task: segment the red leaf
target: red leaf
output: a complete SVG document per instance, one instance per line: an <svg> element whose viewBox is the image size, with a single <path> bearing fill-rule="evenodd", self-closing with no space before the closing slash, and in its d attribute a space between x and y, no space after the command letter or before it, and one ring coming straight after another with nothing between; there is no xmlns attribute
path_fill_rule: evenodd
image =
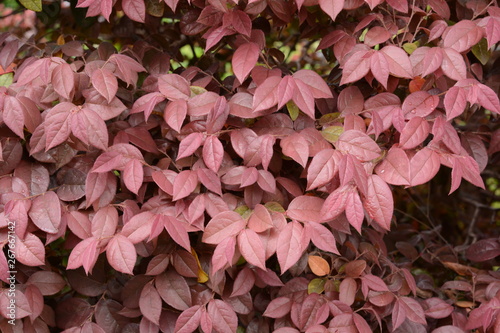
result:
<svg viewBox="0 0 500 333"><path fill-rule="evenodd" d="M278 99L277 90L278 86L281 81L281 77L274 76L270 76L260 85L259 85L255 91L252 108L254 113L255 113L269 109L274 106L278 103Z"/></svg>
<svg viewBox="0 0 500 333"><path fill-rule="evenodd" d="M390 148L390 149L382 162L377 166L375 170L378 175L385 181L390 184L397 185L410 185L410 162L408 157L403 149L394 146Z"/></svg>
<svg viewBox="0 0 500 333"><path fill-rule="evenodd" d="M176 322L175 327L175 333L191 333L195 331L198 327L200 323L201 315L202 313L200 305L195 305L184 311L180 314Z"/></svg>
<svg viewBox="0 0 500 333"><path fill-rule="evenodd" d="M126 237L122 235L118 234L113 237L109 242L106 248L106 256L111 266L116 270L123 273L128 274L133 274L133 269L135 265L137 256L136 250L133 243Z"/></svg>
<svg viewBox="0 0 500 333"><path fill-rule="evenodd" d="M218 137L214 135L209 135L206 139L204 144L202 153L203 155L203 160L209 169L216 173L217 173L221 165L223 158L224 154L224 150L223 146Z"/></svg>
<svg viewBox="0 0 500 333"><path fill-rule="evenodd" d="M454 310L453 306L452 306L439 298L435 297L426 299L424 302L425 308L425 316L432 318L439 319L448 317Z"/></svg>
<svg viewBox="0 0 500 333"><path fill-rule="evenodd" d="M208 134L214 134L223 129L229 114L229 107L227 104L227 99L223 96L219 96L216 100L213 106L208 114L206 128Z"/></svg>
<svg viewBox="0 0 500 333"><path fill-rule="evenodd" d="M74 269L82 266L87 274L91 273L94 266L97 260L99 253L98 248L97 250L98 241L95 237L91 237L82 241L75 246L70 254L68 260L67 269Z"/></svg>
<svg viewBox="0 0 500 333"><path fill-rule="evenodd" d="M243 83L248 75L256 64L259 57L260 51L259 47L256 43L250 42L239 46L234 53L233 57L231 61L234 73L239 82Z"/></svg>
<svg viewBox="0 0 500 333"><path fill-rule="evenodd" d="M21 138L24 138L24 134L25 116L23 111L23 107L17 98L12 96L6 95L4 100L3 111L2 119L5 124L9 128L16 134Z"/></svg>
<svg viewBox="0 0 500 333"><path fill-rule="evenodd" d="M412 321L416 323L420 323L421 324L426 325L427 321L426 322L424 311L422 307L418 301L412 298L408 297L401 297L395 302L401 302L403 306L405 309L406 317Z"/></svg>
<svg viewBox="0 0 500 333"><path fill-rule="evenodd" d="M52 84L56 92L63 98L71 101L74 94L75 86L75 75L69 64L65 63L61 63L54 68L52 72Z"/></svg>
<svg viewBox="0 0 500 333"><path fill-rule="evenodd" d="M164 119L171 128L180 133L180 130L186 117L187 111L188 106L186 100L182 99L178 99L180 100L171 101L168 103L164 111L163 116Z"/></svg>
<svg viewBox="0 0 500 333"><path fill-rule="evenodd" d="M45 147L46 151L66 141L69 136L70 132L70 126L72 113L70 112L76 107L73 103L65 102L61 102L55 106L50 110L45 118L45 133L46 143Z"/></svg>
<svg viewBox="0 0 500 333"><path fill-rule="evenodd" d="M368 177L368 191L367 196L364 201L364 206L369 216L375 220L383 229L390 230L390 226L394 209L394 205L391 188L377 175L372 175Z"/></svg>
<svg viewBox="0 0 500 333"><path fill-rule="evenodd" d="M361 92L357 86L349 86L341 91L338 97L337 104L338 111L344 116L350 114L359 114L363 109L364 102L364 98Z"/></svg>
<svg viewBox="0 0 500 333"><path fill-rule="evenodd" d="M84 108L73 114L71 118L71 132L86 145L90 145L103 150L107 150L108 146L108 131L104 120L95 112L90 109Z"/></svg>
<svg viewBox="0 0 500 333"><path fill-rule="evenodd" d="M292 301L287 297L278 297L274 299L268 304L266 309L263 315L264 316L272 318L281 318L285 316L290 312L292 304Z"/></svg>
<svg viewBox="0 0 500 333"><path fill-rule="evenodd" d="M178 310L184 310L189 311L188 307L189 308L192 304L192 300L190 290L185 278L181 276L174 271L170 270L158 276L155 281L156 287L162 299L169 305Z"/></svg>
<svg viewBox="0 0 500 333"><path fill-rule="evenodd" d="M390 6L399 11L403 13L407 13L408 11L408 4L407 0L387 0L387 2ZM359 333L363 333L365 332L361 332ZM356 320L355 321L356 323ZM358 328L359 330L359 327Z"/></svg>
<svg viewBox="0 0 500 333"><path fill-rule="evenodd" d="M249 268L246 265L238 274L235 279L233 285L233 290L230 297L234 297L246 294L248 292L254 287L255 279L255 275L253 271Z"/></svg>
<svg viewBox="0 0 500 333"><path fill-rule="evenodd" d="M202 241L209 244L219 244L225 239L236 235L245 228L246 222L238 213L231 211L225 211L218 214L211 219L205 228L204 235L203 233Z"/></svg>
<svg viewBox="0 0 500 333"><path fill-rule="evenodd" d="M479 42L483 36L483 30L477 26L477 24L469 20L461 20L458 22L449 29L443 38L443 47L447 48L451 48L460 53L464 52L468 50Z"/></svg>
<svg viewBox="0 0 500 333"><path fill-rule="evenodd" d="M160 317L162 310L162 301L158 292L154 286L151 281L144 286L141 292L139 300L139 307L141 312L145 318L159 326Z"/></svg>
<svg viewBox="0 0 500 333"><path fill-rule="evenodd" d="M145 22L146 10L146 6L143 0L122 0L122 8L125 14L131 19L135 21L144 23Z"/></svg>
<svg viewBox="0 0 500 333"><path fill-rule="evenodd" d="M213 327L217 332L224 333L231 333L236 332L238 325L238 319L236 314L230 305L223 301L218 299L214 299L209 302L207 308L208 313L213 322Z"/></svg>
<svg viewBox="0 0 500 333"><path fill-rule="evenodd" d="M175 178L173 185L173 200L176 201L180 199L184 198L191 194L196 188L198 184L198 179L196 171L188 170L184 170L179 173Z"/></svg>
<svg viewBox="0 0 500 333"><path fill-rule="evenodd" d="M58 232L61 224L61 207L60 203L59 198L55 192L50 191L36 197L32 202L31 207L29 211L29 215L34 224L41 230L49 233L54 234Z"/></svg>
<svg viewBox="0 0 500 333"><path fill-rule="evenodd" d="M118 88L118 83L117 79L113 73L107 69L103 68L98 68L92 73L91 80L92 84L97 91L106 99L109 104L115 96L117 92Z"/></svg>
<svg viewBox="0 0 500 333"><path fill-rule="evenodd" d="M266 269L265 264L265 251L264 246L256 232L250 229L243 229L238 235L237 239L240 252L247 262L264 270Z"/></svg>
<svg viewBox="0 0 500 333"><path fill-rule="evenodd" d="M161 93L167 98L172 101L176 100L181 99L187 100L191 94L189 82L183 77L177 74L162 74L158 79L158 88Z"/></svg>
<svg viewBox="0 0 500 333"><path fill-rule="evenodd" d="M320 222L321 218L320 212L324 202L324 200L318 197L312 196L298 196L291 201L289 205L286 213L289 218L292 219L305 222Z"/></svg>
<svg viewBox="0 0 500 333"><path fill-rule="evenodd" d="M32 284L36 286L39 290L43 296L47 296L56 294L65 287L67 283L62 276L55 272L47 271L38 271L30 275L26 283L28 285Z"/></svg>
<svg viewBox="0 0 500 333"><path fill-rule="evenodd" d="M470 260L476 262L481 262L493 259L500 255L500 245L497 240L493 239L482 239L475 243L471 244L468 248L466 252L466 257Z"/></svg>
<svg viewBox="0 0 500 333"><path fill-rule="evenodd" d="M349 153L353 155L361 161L369 161L378 158L380 155L381 150L379 146L366 134L358 130L347 130L342 133L338 139L336 145L338 149L346 153Z"/></svg>
<svg viewBox="0 0 500 333"><path fill-rule="evenodd" d="M319 0L319 4L321 8L325 13L329 15L334 22L337 16L340 12L343 9L345 0Z"/></svg>
<svg viewBox="0 0 500 333"><path fill-rule="evenodd" d="M281 269L281 274L283 274L292 266L299 260L305 247L303 243L303 228L301 224L295 221L292 221L285 226L280 232L278 239L277 249L276 251L278 259Z"/></svg>
<svg viewBox="0 0 500 333"><path fill-rule="evenodd" d="M292 76L288 75L287 75L282 78L282 79L279 84L277 89L278 105L278 109L280 109L288 102L293 98L293 96L297 89L297 86Z"/></svg>

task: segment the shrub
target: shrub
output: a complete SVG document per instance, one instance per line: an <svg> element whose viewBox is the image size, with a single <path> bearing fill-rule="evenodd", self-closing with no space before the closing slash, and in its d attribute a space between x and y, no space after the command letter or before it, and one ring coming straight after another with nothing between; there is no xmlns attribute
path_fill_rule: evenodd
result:
<svg viewBox="0 0 500 333"><path fill-rule="evenodd" d="M34 25L16 24L15 33L0 34L0 84L0 176L1 240L0 277L4 283L0 298L3 332L161 332L410 332L499 331L500 278L492 260L500 254L498 234L486 221L497 218L498 155L500 140L497 119L500 108L495 57L500 35L500 8L485 1L401 0L242 0L147 0L46 2L20 0L26 8L40 12ZM10 1L12 23L22 21L17 4ZM462 184L462 179L484 190Z"/></svg>

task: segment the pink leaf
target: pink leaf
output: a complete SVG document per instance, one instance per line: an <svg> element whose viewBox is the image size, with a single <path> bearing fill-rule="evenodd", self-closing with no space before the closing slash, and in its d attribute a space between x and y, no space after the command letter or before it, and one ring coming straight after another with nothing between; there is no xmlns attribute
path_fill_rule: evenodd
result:
<svg viewBox="0 0 500 333"><path fill-rule="evenodd" d="M454 310L454 307L437 297L427 298L423 303L425 307L425 316L432 318L439 319L448 317Z"/></svg>
<svg viewBox="0 0 500 333"><path fill-rule="evenodd" d="M368 177L368 191L367 196L364 201L364 206L369 216L383 228L389 231L394 208L394 204L391 190L387 184L377 175L372 175Z"/></svg>
<svg viewBox="0 0 500 333"><path fill-rule="evenodd" d="M32 202L31 207L29 211L29 215L34 224L41 230L49 233L54 234L58 232L61 224L61 206L59 198L55 192L49 191L40 196L37 196Z"/></svg>
<svg viewBox="0 0 500 333"><path fill-rule="evenodd" d="M235 279L233 285L233 290L230 297L240 296L245 294L251 290L254 286L255 280L255 275L253 271L249 268L246 265L238 274Z"/></svg>
<svg viewBox="0 0 500 333"><path fill-rule="evenodd" d="M292 219L307 222L320 222L321 219L320 212L324 202L324 200L318 197L312 196L300 196L295 198L291 201L289 205L286 213L288 217Z"/></svg>
<svg viewBox="0 0 500 333"><path fill-rule="evenodd" d="M216 247L213 253L212 260L212 272L216 272L223 268L227 264L232 264L235 252L236 240L236 236L226 238L219 243Z"/></svg>
<svg viewBox="0 0 500 333"><path fill-rule="evenodd" d="M122 8L125 14L131 19L135 21L144 23L145 22L146 10L146 6L143 0L122 0Z"/></svg>
<svg viewBox="0 0 500 333"><path fill-rule="evenodd" d="M465 110L467 103L467 93L464 89L460 87L454 86L449 89L446 93L444 100L444 105L446 112L447 118L447 122L454 118L460 116Z"/></svg>
<svg viewBox="0 0 500 333"><path fill-rule="evenodd" d="M45 149L48 150L66 141L69 136L70 132L70 126L72 113L70 112L76 107L73 103L65 102L61 102L51 109L48 113L45 119L45 130L46 144Z"/></svg>
<svg viewBox="0 0 500 333"><path fill-rule="evenodd" d="M95 237L91 237L82 241L75 246L71 252L68 261L67 269L74 269L82 266L87 274L91 273L94 266L97 260L99 253L98 248L97 250L98 241Z"/></svg>
<svg viewBox="0 0 500 333"><path fill-rule="evenodd" d="M97 91L106 99L109 104L115 96L117 92L118 88L118 83L117 79L113 73L107 69L103 68L98 68L92 73L91 80L92 84Z"/></svg>
<svg viewBox="0 0 500 333"><path fill-rule="evenodd" d="M384 54L380 52L375 52L370 58L370 69L373 75L382 86L387 90L387 85L390 72L389 63L386 58Z"/></svg>
<svg viewBox="0 0 500 333"><path fill-rule="evenodd" d="M139 307L141 312L145 318L159 326L160 317L162 310L162 301L158 292L151 282L148 282L143 288L140 294L139 303Z"/></svg>
<svg viewBox="0 0 500 333"><path fill-rule="evenodd" d="M357 290L357 285L356 281L352 278L351 277L347 277L343 279L344 280L340 283L339 290L339 300L344 303L350 306L354 303L355 297Z"/></svg>
<svg viewBox="0 0 500 333"><path fill-rule="evenodd" d="M203 155L203 160L208 168L215 173L217 173L221 165L223 158L224 154L224 150L223 146L218 137L214 135L209 135L206 139L204 144L202 153Z"/></svg>
<svg viewBox="0 0 500 333"><path fill-rule="evenodd" d="M410 185L415 186L426 183L436 175L440 167L440 162L438 154L432 150L426 147L424 147L413 156L410 162Z"/></svg>
<svg viewBox="0 0 500 333"><path fill-rule="evenodd" d="M353 155L361 161L369 161L378 158L380 155L381 150L379 146L366 134L358 130L347 130L342 133L339 138L336 145L338 149L344 152L349 153Z"/></svg>
<svg viewBox="0 0 500 333"><path fill-rule="evenodd" d="M158 88L161 93L168 99L173 101L181 99L187 100L191 94L189 82L183 77L177 74L163 74L158 79Z"/></svg>
<svg viewBox="0 0 500 333"><path fill-rule="evenodd" d="M309 146L306 141L304 143L303 137L298 133L288 136L280 141L280 145L282 149L283 154L290 157L295 161L305 168L308 160L309 154Z"/></svg>
<svg viewBox="0 0 500 333"><path fill-rule="evenodd" d="M312 94L315 99L322 98L333 98L331 91L326 82L322 79L320 75L311 70L304 69L296 71L293 75L293 79L301 81L308 86Z"/></svg>
<svg viewBox="0 0 500 333"><path fill-rule="evenodd" d="M195 331L198 327L200 323L202 311L200 305L194 305L181 313L178 318L175 325L175 333L191 333Z"/></svg>
<svg viewBox="0 0 500 333"><path fill-rule="evenodd" d="M402 302L403 307L405 308L406 316L408 319L416 323L420 323L421 324L426 325L427 321L426 322L424 311L422 307L418 301L412 298L408 297L400 297L398 301Z"/></svg>
<svg viewBox="0 0 500 333"><path fill-rule="evenodd" d="M174 217L170 216L162 215L163 224L168 233L176 243L180 245L188 251L191 251L191 247L188 233L186 228L187 226L179 221Z"/></svg>
<svg viewBox="0 0 500 333"><path fill-rule="evenodd" d="M407 314L406 313L405 308L400 300L396 299L396 301L393 308L392 315L392 320L393 328L394 330L401 326L406 319Z"/></svg>
<svg viewBox="0 0 500 333"><path fill-rule="evenodd" d="M227 99L223 96L219 96L216 100L213 106L208 114L207 119L206 129L208 134L214 134L223 129L229 114L229 107L227 104Z"/></svg>
<svg viewBox="0 0 500 333"><path fill-rule="evenodd" d="M280 232L278 239L277 249L276 251L278 259L281 269L281 274L283 274L300 259L301 256L304 249L302 237L303 239L303 228L301 224L295 221L292 221L285 226Z"/></svg>
<svg viewBox="0 0 500 333"><path fill-rule="evenodd" d="M248 228L249 228L256 232L263 232L273 227L273 223L272 218L269 212L265 206L259 204L255 206L255 207L251 215L248 220Z"/></svg>
<svg viewBox="0 0 500 333"><path fill-rule="evenodd" d="M338 151L331 149L324 149L315 155L312 160L309 166L307 174L307 190L309 190L320 187L328 183L334 176L338 171L337 165L340 160L341 155Z"/></svg>
<svg viewBox="0 0 500 333"><path fill-rule="evenodd" d="M467 71L465 62L463 57L460 53L455 50L451 48L443 48L443 61L441 67L445 75L454 80L458 81L467 78Z"/></svg>
<svg viewBox="0 0 500 333"><path fill-rule="evenodd" d="M345 209L347 197L346 193L350 191L352 185L345 185L336 189L332 192L329 195L326 199L324 203L320 213L322 217L322 221L332 220L342 213Z"/></svg>
<svg viewBox="0 0 500 333"><path fill-rule="evenodd" d="M99 246L102 246L109 241L109 237L113 236L115 234L118 223L118 212L114 206L109 205L98 210L92 219L91 232L96 239L100 241Z"/></svg>
<svg viewBox="0 0 500 333"><path fill-rule="evenodd" d="M469 20L461 20L452 26L443 38L443 47L447 48L451 48L460 53L464 52L468 50L479 42L483 36L483 30L480 28L473 22Z"/></svg>
<svg viewBox="0 0 500 333"><path fill-rule="evenodd" d="M310 90L308 85L299 80L295 80L296 90L292 97L293 100L299 109L302 111L312 119L315 120L315 109L314 98L311 90Z"/></svg>
<svg viewBox="0 0 500 333"><path fill-rule="evenodd" d="M24 138L25 117L22 106L18 99L12 96L6 95L4 100L3 111L2 119L5 124L9 128L16 134L21 138Z"/></svg>
<svg viewBox="0 0 500 333"><path fill-rule="evenodd" d="M255 91L252 108L254 113L255 113L269 109L274 106L278 103L278 99L277 90L278 86L281 81L281 77L270 76L260 85L259 85Z"/></svg>
<svg viewBox="0 0 500 333"><path fill-rule="evenodd" d="M339 254L339 252L336 245L336 241L331 231L323 225L318 223L310 222L312 223L306 223L304 229L308 233L313 244L320 249L324 251L330 252L335 254Z"/></svg>
<svg viewBox="0 0 500 333"><path fill-rule="evenodd" d="M371 28L370 28L366 34L365 35L364 44L370 46L368 47L373 47L378 44L381 44L385 42L391 37L391 33L385 28L380 26L376 26ZM381 0L374 0L377 4L381 2Z"/></svg>
<svg viewBox="0 0 500 333"><path fill-rule="evenodd" d="M140 160L135 159L131 159L125 166L123 173L123 177L122 178L124 182L126 187L133 193L138 194L139 188L142 186L144 173L143 169L143 165Z"/></svg>
<svg viewBox="0 0 500 333"><path fill-rule="evenodd" d="M238 235L237 239L240 252L247 262L264 270L266 269L265 264L265 251L264 246L256 232L250 229L243 229Z"/></svg>
<svg viewBox="0 0 500 333"><path fill-rule="evenodd" d="M278 297L274 299L268 304L266 309L263 315L264 316L272 318L281 318L285 316L290 312L292 304L292 301L287 297Z"/></svg>
<svg viewBox="0 0 500 333"><path fill-rule="evenodd" d="M259 47L256 43L250 42L239 46L234 53L233 57L231 61L234 73L239 82L243 83L248 75L256 64L259 57L260 51Z"/></svg>
<svg viewBox="0 0 500 333"><path fill-rule="evenodd" d="M350 114L357 114L363 112L364 98L361 92L357 86L349 86L341 91L338 97L337 104L338 111L344 116Z"/></svg>
<svg viewBox="0 0 500 333"><path fill-rule="evenodd" d="M428 136L430 132L430 126L427 120L421 117L414 117L406 124L401 133L400 140L400 147L403 149L409 149L414 148L421 144Z"/></svg>
<svg viewBox="0 0 500 333"><path fill-rule="evenodd" d="M109 242L106 248L106 256L110 265L116 270L123 273L128 274L133 274L133 269L135 265L137 257L136 250L133 243L126 237L122 235L118 234L113 237Z"/></svg>
<svg viewBox="0 0 500 333"><path fill-rule="evenodd" d="M198 179L196 171L188 170L184 170L179 173L175 178L173 185L173 200L176 201L183 198L187 197L189 195L195 190L198 183Z"/></svg>
<svg viewBox="0 0 500 333"><path fill-rule="evenodd" d="M432 47L432 48L424 46L418 48L412 53L410 57L410 61L413 67L414 74L423 77L435 72L441 66L443 59L443 50L438 47Z"/></svg>
<svg viewBox="0 0 500 333"><path fill-rule="evenodd" d="M236 314L230 305L223 301L218 299L214 299L209 302L207 308L208 313L213 322L213 327L217 332L224 333L229 333L236 332L238 325L238 319Z"/></svg>
<svg viewBox="0 0 500 333"><path fill-rule="evenodd" d="M365 50L361 50L353 53L348 59L343 66L342 77L340 84L342 85L358 81L367 75L370 70L370 66L371 62L370 59L371 53Z"/></svg>
<svg viewBox="0 0 500 333"><path fill-rule="evenodd" d="M478 99L478 103L486 109L487 109L495 113L500 114L500 104L498 95L489 87L483 84L479 83L478 85L477 83L478 93L477 95Z"/></svg>
<svg viewBox="0 0 500 333"><path fill-rule="evenodd" d="M43 244L39 238L33 234L28 232L23 239L16 237L16 259L21 263L27 266L40 266L45 264L45 248Z"/></svg>
<svg viewBox="0 0 500 333"><path fill-rule="evenodd" d="M334 21L339 13L343 9L345 0L319 0L319 4L322 10Z"/></svg>
<svg viewBox="0 0 500 333"><path fill-rule="evenodd" d="M390 184L397 185L410 185L410 162L408 157L403 149L394 146L390 148L390 149L382 162L377 166L375 170L378 175L385 181Z"/></svg>
<svg viewBox="0 0 500 333"><path fill-rule="evenodd" d="M361 234L361 226L364 219L364 212L362 203L359 194L355 191L350 191L347 198L346 203L345 213L348 220L351 225Z"/></svg>
<svg viewBox="0 0 500 333"><path fill-rule="evenodd" d="M407 54L403 49L393 45L388 45L383 48L380 51L384 53L389 64L389 70L391 74L397 77L404 78L413 78L413 69Z"/></svg>
<svg viewBox="0 0 500 333"><path fill-rule="evenodd" d="M133 244L136 244L148 238L151 232L152 224L155 218L155 214L148 211L145 211L133 216L130 220L126 223L121 231L121 234L130 239Z"/></svg>
<svg viewBox="0 0 500 333"><path fill-rule="evenodd" d="M403 13L407 13L408 11L408 1L406 0L386 0L389 5L395 9ZM363 333L365 332L361 332L359 333ZM358 328L359 330L359 327Z"/></svg>
<svg viewBox="0 0 500 333"><path fill-rule="evenodd" d="M209 244L219 244L225 239L236 235L245 228L246 222L239 214L233 211L225 211L218 214L211 219L205 228L204 235L203 233L202 241Z"/></svg>
<svg viewBox="0 0 500 333"><path fill-rule="evenodd" d="M424 117L428 115L434 111L438 105L439 101L439 97L435 95L432 95L425 91L417 91L407 96L404 101L402 106L402 110L406 119L410 119L416 117Z"/></svg>
<svg viewBox="0 0 500 333"><path fill-rule="evenodd" d="M90 109L84 108L73 114L71 121L71 130L74 136L81 140L84 144L93 146L106 151L108 147L108 131L104 120L95 112Z"/></svg>
<svg viewBox="0 0 500 333"><path fill-rule="evenodd" d="M177 160L191 155L192 154L202 145L204 139L203 134L202 134L198 132L195 132L190 134L182 140L179 146L179 152L177 158Z"/></svg>
<svg viewBox="0 0 500 333"><path fill-rule="evenodd" d="M293 98L293 96L297 89L297 86L292 76L288 75L287 75L282 78L282 79L279 84L277 89L278 103L278 109L280 109L288 102Z"/></svg>
<svg viewBox="0 0 500 333"><path fill-rule="evenodd" d="M186 117L187 111L187 102L183 98L178 100L172 101L168 103L164 111L163 116L164 119L171 128L180 133L180 130Z"/></svg>
<svg viewBox="0 0 500 333"><path fill-rule="evenodd" d="M75 87L75 75L69 64L65 63L61 63L54 68L52 72L52 84L56 92L64 99L71 100L74 93Z"/></svg>

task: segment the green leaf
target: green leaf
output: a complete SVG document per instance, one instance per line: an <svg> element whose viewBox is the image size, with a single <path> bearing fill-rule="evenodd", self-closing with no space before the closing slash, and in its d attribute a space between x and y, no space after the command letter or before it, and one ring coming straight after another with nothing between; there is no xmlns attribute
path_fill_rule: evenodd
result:
<svg viewBox="0 0 500 333"><path fill-rule="evenodd" d="M290 101L286 103L286 107L287 107L291 120L294 121L298 118L299 113L299 109L296 104L292 101Z"/></svg>
<svg viewBox="0 0 500 333"><path fill-rule="evenodd" d="M37 12L41 12L42 10L42 0L19 0L22 5L27 9L32 10Z"/></svg>
<svg viewBox="0 0 500 333"><path fill-rule="evenodd" d="M481 63L482 65L486 65L488 62L491 56L491 52L488 48L488 46L487 42L485 38L482 38L479 43L473 46L472 48L472 52L475 56Z"/></svg>
<svg viewBox="0 0 500 333"><path fill-rule="evenodd" d="M325 289L326 278L315 278L310 281L308 285L308 294L314 293L321 294Z"/></svg>
<svg viewBox="0 0 500 333"><path fill-rule="evenodd" d="M332 143L333 143L337 142L338 138L342 134L344 130L343 126L331 126L324 128L321 133L324 138L328 141Z"/></svg>
<svg viewBox="0 0 500 333"><path fill-rule="evenodd" d="M0 86L7 87L9 87L13 82L13 73L11 72L7 73L5 73L0 75Z"/></svg>
<svg viewBox="0 0 500 333"><path fill-rule="evenodd" d="M411 55L418 47L417 43L405 43L404 45L403 43L403 48L407 53Z"/></svg>

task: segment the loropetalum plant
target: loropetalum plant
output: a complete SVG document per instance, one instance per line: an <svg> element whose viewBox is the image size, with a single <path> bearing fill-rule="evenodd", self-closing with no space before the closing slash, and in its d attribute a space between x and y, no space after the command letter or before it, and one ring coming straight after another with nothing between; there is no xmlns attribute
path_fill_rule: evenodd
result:
<svg viewBox="0 0 500 333"><path fill-rule="evenodd" d="M452 275L448 282L432 280L414 261L436 262L424 255L435 234L424 228L419 237L396 244L398 253L388 249L383 237L396 222L393 193L431 182L445 165L449 193L456 191L463 179L482 189L489 158L500 149L500 133L496 121L500 105L491 68L500 34L500 10L495 1L393 0L250 0L78 1L76 7L87 8L86 16L104 16L91 24L42 21L36 27L47 34L24 39L5 32L0 37L0 64L4 70L0 92L0 185L1 231L0 277L5 283L0 298L1 332L246 332L465 332L497 332L500 328L500 275L489 267L460 265L460 257L440 261ZM465 250L466 259L478 262L494 259L500 252L497 238L480 240ZM9 317L9 272L15 270L16 321ZM41 1L20 1L31 9L42 10ZM7 249L15 242L15 259Z"/></svg>

